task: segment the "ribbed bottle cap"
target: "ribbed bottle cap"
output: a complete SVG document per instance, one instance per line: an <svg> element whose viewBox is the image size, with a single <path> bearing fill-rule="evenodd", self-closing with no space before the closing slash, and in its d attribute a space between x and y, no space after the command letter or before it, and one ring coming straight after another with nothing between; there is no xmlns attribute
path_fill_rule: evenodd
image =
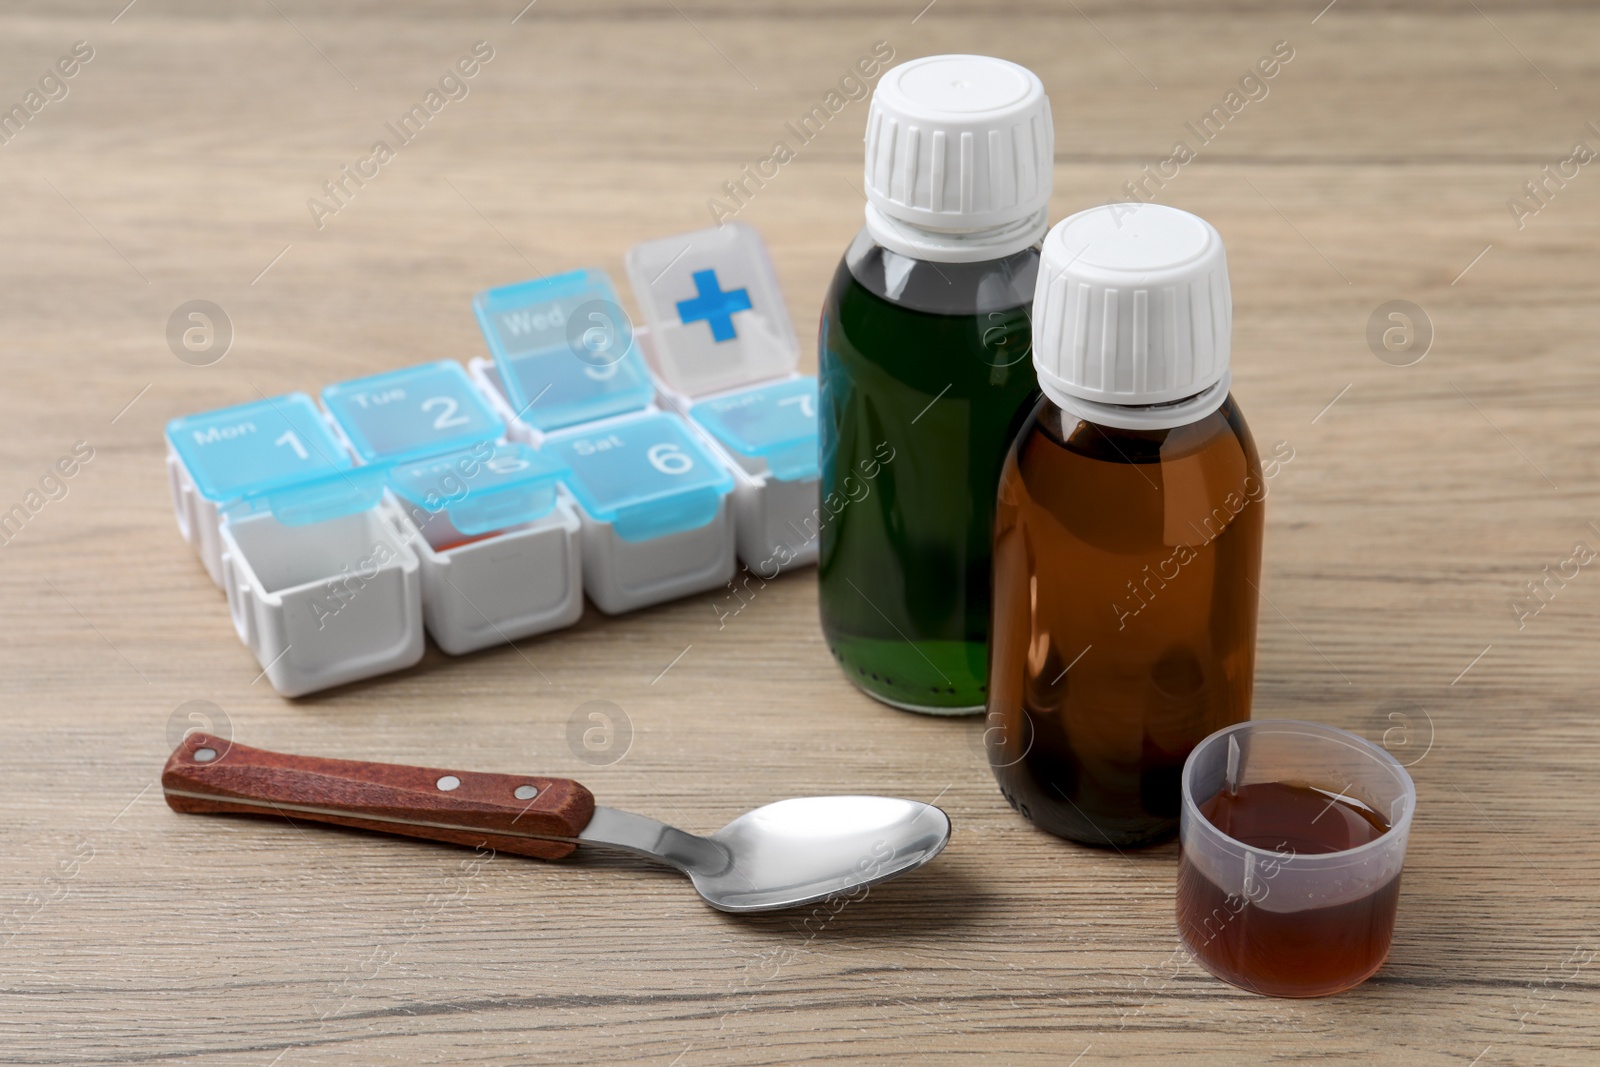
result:
<svg viewBox="0 0 1600 1067"><path fill-rule="evenodd" d="M908 61L884 73L873 94L866 130L865 176L868 228L881 244L906 254L947 261L996 258L1027 247L1043 236L1052 181L1054 135L1048 100L1038 76L1006 60L974 55L942 55Z"/></svg>
<svg viewBox="0 0 1600 1067"><path fill-rule="evenodd" d="M1053 226L1043 244L1032 318L1033 355L1042 388L1058 403L1091 420L1126 426L1176 425L1210 413L1227 397L1232 309L1225 250L1220 235L1208 222L1188 212L1158 204L1112 204L1081 211ZM1101 408L1171 404L1187 398L1194 401L1152 413L1104 412Z"/></svg>

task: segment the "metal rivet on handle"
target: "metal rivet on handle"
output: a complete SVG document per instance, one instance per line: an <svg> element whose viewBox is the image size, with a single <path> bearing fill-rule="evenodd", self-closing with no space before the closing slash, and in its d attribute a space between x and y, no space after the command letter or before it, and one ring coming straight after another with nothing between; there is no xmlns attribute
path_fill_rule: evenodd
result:
<svg viewBox="0 0 1600 1067"><path fill-rule="evenodd" d="M217 758L217 753L215 749L207 747L203 747L194 751L193 758L196 762L205 763L212 761Z"/></svg>
<svg viewBox="0 0 1600 1067"><path fill-rule="evenodd" d="M530 800L536 798L539 794L537 787L530 785L520 785L514 791L514 796L520 800Z"/></svg>
<svg viewBox="0 0 1600 1067"><path fill-rule="evenodd" d="M453 775L446 775L439 778L436 783L436 786L439 790L448 792L457 789L461 784L460 779Z"/></svg>

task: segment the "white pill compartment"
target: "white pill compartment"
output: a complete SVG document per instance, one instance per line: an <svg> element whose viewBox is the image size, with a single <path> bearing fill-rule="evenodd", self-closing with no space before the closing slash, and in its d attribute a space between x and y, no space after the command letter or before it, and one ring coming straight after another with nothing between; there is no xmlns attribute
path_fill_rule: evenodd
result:
<svg viewBox="0 0 1600 1067"><path fill-rule="evenodd" d="M631 248L625 266L649 327L635 330L635 338L654 372L662 405L681 416L734 473L738 556L761 578L770 578L786 568L816 561L818 527L817 380L796 374L799 348L767 250L756 231L739 223L655 240Z"/></svg>
<svg viewBox="0 0 1600 1067"><path fill-rule="evenodd" d="M391 519L397 534L415 550L421 564L426 628L444 652L459 655L576 623L583 611L579 519L570 502L560 499L557 487L564 468L552 459L521 443L502 442L395 468L389 479L396 506Z"/></svg>
<svg viewBox="0 0 1600 1067"><path fill-rule="evenodd" d="M286 696L297 696L411 666L423 655L421 573L418 559L394 527L392 500L364 510L299 525L282 522L271 510L229 512L221 526L223 584L237 634L254 653L272 687Z"/></svg>
<svg viewBox="0 0 1600 1067"><path fill-rule="evenodd" d="M220 525L223 508L247 495L263 493L351 468L354 464L311 399L303 393L292 393L172 420L166 427L169 485L180 534L193 546L213 581L222 585Z"/></svg>
<svg viewBox="0 0 1600 1067"><path fill-rule="evenodd" d="M603 612L617 614L721 586L731 578L735 569L734 516L730 498L734 483L725 467L675 414L651 410L576 427L544 438L540 451L560 459L567 468L564 482L581 510L586 592Z"/></svg>
<svg viewBox="0 0 1600 1067"><path fill-rule="evenodd" d="M581 524L584 590L601 610L615 615L723 585L735 567L734 515L730 495L735 485L727 463L676 415L660 412L651 405L655 387L609 280L599 270L584 270L479 293L474 304L495 362L473 361L471 372L512 435L564 466L562 482Z"/></svg>

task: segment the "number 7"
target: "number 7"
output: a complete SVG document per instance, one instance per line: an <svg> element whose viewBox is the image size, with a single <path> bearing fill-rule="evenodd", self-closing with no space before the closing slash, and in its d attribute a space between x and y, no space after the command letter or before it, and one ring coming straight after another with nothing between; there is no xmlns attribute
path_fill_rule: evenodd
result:
<svg viewBox="0 0 1600 1067"><path fill-rule="evenodd" d="M807 393L782 399L778 402L779 406L795 404L799 405L800 413L803 418L811 418L816 416L811 396Z"/></svg>

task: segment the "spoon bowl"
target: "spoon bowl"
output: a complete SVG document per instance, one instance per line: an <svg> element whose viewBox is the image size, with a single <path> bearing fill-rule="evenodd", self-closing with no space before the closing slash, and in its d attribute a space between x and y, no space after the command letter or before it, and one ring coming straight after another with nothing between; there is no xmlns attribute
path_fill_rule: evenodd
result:
<svg viewBox="0 0 1600 1067"><path fill-rule="evenodd" d="M783 800L749 811L707 838L725 848L732 860L723 871L686 870L697 890L714 907L733 913L792 907L859 890L928 863L945 847L950 835L950 819L941 809L921 802L877 796L823 796Z"/></svg>

